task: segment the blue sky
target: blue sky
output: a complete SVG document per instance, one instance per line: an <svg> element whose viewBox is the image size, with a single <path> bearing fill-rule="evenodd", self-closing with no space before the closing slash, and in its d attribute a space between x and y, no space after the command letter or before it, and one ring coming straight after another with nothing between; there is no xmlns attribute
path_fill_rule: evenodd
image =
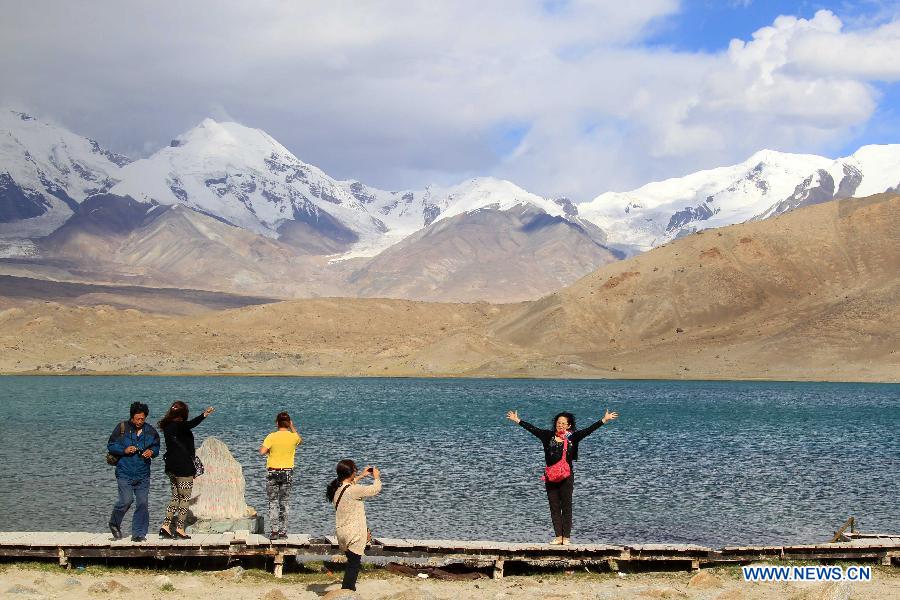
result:
<svg viewBox="0 0 900 600"><path fill-rule="evenodd" d="M864 3L826 2L786 2L774 0L750 0L743 2L736 0L684 0L675 14L661 19L651 27L652 33L645 42L649 45L662 45L685 51L717 52L726 49L732 38L749 39L756 30L771 24L778 15L792 15L810 19L818 10L826 9L843 14L865 14Z"/></svg>
<svg viewBox="0 0 900 600"><path fill-rule="evenodd" d="M663 47L685 52L717 53L726 49L732 39L750 39L754 31L771 24L779 15L791 15L807 19L811 18L820 10L830 10L844 21L845 29L851 30L889 22L900 14L900 2L874 0L829 2L813 1L790 2L775 0L683 0L674 14L659 19L648 26L648 36L640 41L648 47ZM862 145L900 143L900 83L877 81L871 83L882 97L872 119L844 139L825 148L834 156L851 154Z"/></svg>
<svg viewBox="0 0 900 600"><path fill-rule="evenodd" d="M88 3L0 0L0 102L57 122L130 156L147 156L209 116L263 129L301 159L340 179L355 179L386 189L420 189L429 184L453 184L477 175L508 179L534 193L586 201L605 191L631 189L652 181L742 161L761 149L844 157L867 143L900 143L900 1L777 2L770 0L509 0L462 0L294 3L250 3L233 0L143 3L97 0Z"/></svg>

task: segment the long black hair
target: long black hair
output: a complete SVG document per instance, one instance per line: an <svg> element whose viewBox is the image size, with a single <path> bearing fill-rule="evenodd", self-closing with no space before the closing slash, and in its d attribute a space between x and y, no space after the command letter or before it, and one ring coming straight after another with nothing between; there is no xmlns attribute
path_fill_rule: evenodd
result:
<svg viewBox="0 0 900 600"><path fill-rule="evenodd" d="M572 413L568 412L561 412L554 417L552 423L551 430L555 432L556 430L556 424L559 418L563 417L567 418L570 426L569 431L575 431L576 427L575 417Z"/></svg>
<svg viewBox="0 0 900 600"><path fill-rule="evenodd" d="M337 463L336 468L337 477L330 482L326 489L326 497L329 502L333 502L335 494L342 481L352 476L358 470L353 460L346 459Z"/></svg>
<svg viewBox="0 0 900 600"><path fill-rule="evenodd" d="M158 423L159 429L162 430L170 423L174 421L184 421L188 419L189 411L187 404L177 399Z"/></svg>

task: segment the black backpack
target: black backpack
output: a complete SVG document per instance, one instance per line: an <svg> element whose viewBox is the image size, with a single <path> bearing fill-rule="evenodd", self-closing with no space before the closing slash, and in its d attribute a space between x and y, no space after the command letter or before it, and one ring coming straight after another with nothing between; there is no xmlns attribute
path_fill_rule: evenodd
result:
<svg viewBox="0 0 900 600"><path fill-rule="evenodd" d="M113 466L117 465L121 457L112 454L107 451L105 458L108 465ZM119 435L120 439L124 438L125 432L125 421L119 423Z"/></svg>

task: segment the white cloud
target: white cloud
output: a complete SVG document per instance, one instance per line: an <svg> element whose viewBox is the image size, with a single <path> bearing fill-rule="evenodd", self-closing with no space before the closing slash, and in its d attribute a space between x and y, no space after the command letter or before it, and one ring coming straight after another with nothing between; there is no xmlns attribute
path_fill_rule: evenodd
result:
<svg viewBox="0 0 900 600"><path fill-rule="evenodd" d="M900 21L890 22L869 30L845 33L840 33L840 21L832 29L814 29L805 31L799 35L790 49L790 63L797 71L824 76L886 81L900 81Z"/></svg>
<svg viewBox="0 0 900 600"><path fill-rule="evenodd" d="M255 3L214 1L127 3L110 0L82 3L0 1L5 19L0 26L0 100L16 99L116 148L137 154L161 145L207 116L226 116L266 130L300 157L339 177L352 177L387 188L420 187L430 182L449 183L474 174L507 177L535 192L587 199L602 191L632 187L653 179L740 160L763 146L814 152L837 142L867 122L877 105L878 93L870 81L897 79L896 53L897 21L844 33L839 19L825 10L808 20L785 17L715 55L642 48L644 32L679 9L676 0L538 2L465 0L412 3L397 0ZM504 156L497 153L505 129L527 131L517 146Z"/></svg>

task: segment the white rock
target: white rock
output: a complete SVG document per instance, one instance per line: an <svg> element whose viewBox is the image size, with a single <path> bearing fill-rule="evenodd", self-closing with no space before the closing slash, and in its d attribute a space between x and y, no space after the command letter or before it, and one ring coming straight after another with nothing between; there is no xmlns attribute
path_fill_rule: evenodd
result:
<svg viewBox="0 0 900 600"><path fill-rule="evenodd" d="M194 480L190 511L197 520L216 521L245 519L256 515L256 511L247 505L245 499L245 481L240 463L236 461L225 443L215 437L208 437L196 452L204 466L204 473Z"/></svg>

